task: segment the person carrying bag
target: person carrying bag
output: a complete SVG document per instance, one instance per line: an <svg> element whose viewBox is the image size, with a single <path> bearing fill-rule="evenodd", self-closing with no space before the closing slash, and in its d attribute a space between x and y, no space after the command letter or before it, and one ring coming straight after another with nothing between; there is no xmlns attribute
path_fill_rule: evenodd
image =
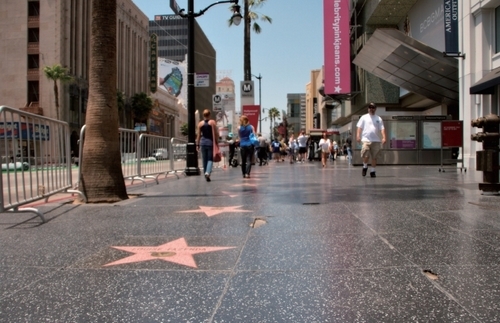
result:
<svg viewBox="0 0 500 323"><path fill-rule="evenodd" d="M249 124L248 116L242 115L240 118L240 125L239 129L240 145L241 160L242 162L241 166L243 178L249 178L250 176L252 156L254 155L254 145L250 138L252 134L255 134L255 131L252 125Z"/></svg>

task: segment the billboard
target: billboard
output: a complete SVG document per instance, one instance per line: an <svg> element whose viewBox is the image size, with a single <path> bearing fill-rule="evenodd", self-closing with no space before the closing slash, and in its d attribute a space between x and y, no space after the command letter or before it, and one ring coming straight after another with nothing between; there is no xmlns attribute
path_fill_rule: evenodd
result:
<svg viewBox="0 0 500 323"><path fill-rule="evenodd" d="M326 94L348 94L351 92L350 49L350 31L349 0L323 0L324 12L324 64L325 68L324 85Z"/></svg>
<svg viewBox="0 0 500 323"><path fill-rule="evenodd" d="M166 91L171 95L177 97L185 106L187 101L187 66L184 62L179 62L160 57L158 59L158 89Z"/></svg>

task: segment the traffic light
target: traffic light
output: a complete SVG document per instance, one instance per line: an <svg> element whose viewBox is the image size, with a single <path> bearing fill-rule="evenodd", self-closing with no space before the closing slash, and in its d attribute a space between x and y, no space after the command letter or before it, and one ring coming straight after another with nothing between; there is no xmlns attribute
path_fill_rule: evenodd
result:
<svg viewBox="0 0 500 323"><path fill-rule="evenodd" d="M483 171L483 183L479 183L479 189L485 192L497 193L500 191L499 174L499 144L500 116L491 114L471 121L471 127L483 128L483 132L479 132L471 135L471 140L481 142L483 146L483 150L476 152L476 170Z"/></svg>

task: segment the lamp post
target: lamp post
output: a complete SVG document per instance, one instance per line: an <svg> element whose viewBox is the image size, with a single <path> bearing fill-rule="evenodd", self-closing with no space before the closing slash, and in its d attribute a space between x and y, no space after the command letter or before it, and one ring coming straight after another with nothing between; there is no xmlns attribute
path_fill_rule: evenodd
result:
<svg viewBox="0 0 500 323"><path fill-rule="evenodd" d="M195 103L195 73L194 66L195 62L194 55L194 26L195 18L204 14L208 9L217 4L230 3L234 3L232 20L235 25L239 25L241 21L242 17L240 13L240 7L238 4L238 0L226 0L213 3L197 13L194 12L194 0L188 0L188 10L186 14L184 9L179 10L178 14L180 17L188 19L188 52L187 65L188 81L187 105L188 119L188 141L186 149L187 154L186 159L186 163L185 174L189 176L194 175L200 175L200 170L198 166L198 159L195 140L196 140Z"/></svg>
<svg viewBox="0 0 500 323"><path fill-rule="evenodd" d="M262 109L261 100L261 81L262 77L260 73L259 72L259 76L257 76L253 74L251 75L254 76L257 80L258 78L259 84L259 117L261 118ZM260 119L259 122L259 132L262 133L261 124L261 120L263 119Z"/></svg>

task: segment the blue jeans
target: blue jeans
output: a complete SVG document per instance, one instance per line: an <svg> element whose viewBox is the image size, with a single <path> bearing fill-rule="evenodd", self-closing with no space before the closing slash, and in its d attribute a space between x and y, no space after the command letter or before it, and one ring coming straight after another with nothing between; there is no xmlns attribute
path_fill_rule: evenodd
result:
<svg viewBox="0 0 500 323"><path fill-rule="evenodd" d="M350 147L348 147L347 150L348 157L349 163L352 163L352 151Z"/></svg>
<svg viewBox="0 0 500 323"><path fill-rule="evenodd" d="M254 153L254 147L252 146L242 146L244 147L240 147L241 157L242 165L241 163L242 171L243 175L248 174L249 176L251 169L251 164L252 156Z"/></svg>
<svg viewBox="0 0 500 323"><path fill-rule="evenodd" d="M206 174L211 174L212 169L213 165L213 147L211 144L210 146L206 145L201 145L200 147L204 172Z"/></svg>

